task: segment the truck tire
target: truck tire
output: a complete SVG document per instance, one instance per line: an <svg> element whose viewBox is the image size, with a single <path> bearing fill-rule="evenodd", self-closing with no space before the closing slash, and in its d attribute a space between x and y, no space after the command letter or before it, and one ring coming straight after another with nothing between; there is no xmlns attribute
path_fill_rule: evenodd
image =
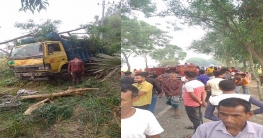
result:
<svg viewBox="0 0 263 138"><path fill-rule="evenodd" d="M71 80L72 79L71 74L68 73L68 71L61 71L60 76L61 79L64 80Z"/></svg>

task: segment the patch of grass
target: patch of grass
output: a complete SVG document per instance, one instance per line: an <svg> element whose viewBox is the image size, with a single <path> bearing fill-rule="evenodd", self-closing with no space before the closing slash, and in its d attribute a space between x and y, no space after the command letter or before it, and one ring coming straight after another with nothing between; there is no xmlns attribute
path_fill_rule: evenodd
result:
<svg viewBox="0 0 263 138"><path fill-rule="evenodd" d="M59 122L63 120L67 119L71 117L73 113L73 107L69 105L59 105L51 104L47 104L42 107L34 111L33 110L32 116L32 120L37 122L42 121L46 122L48 125L52 125L57 122Z"/></svg>
<svg viewBox="0 0 263 138"><path fill-rule="evenodd" d="M21 106L7 111L0 111L0 120L2 121L0 124L0 138L19 137L41 137L39 136L53 137L110 137L108 138L120 137L120 120L118 117L120 114L118 110L120 104L119 95L119 89L118 87L120 83L118 76L116 78L112 78L110 81L100 82L92 78L84 78L82 83L75 88L84 88L88 87L93 88L100 88L100 90L84 92L84 94L75 96L59 97L53 99L55 104L46 103L44 106L36 110L29 116L24 116L23 113L29 106L39 101L40 100L23 100ZM36 90L40 93L53 93L67 90L69 86L72 86L71 80L66 81L58 80L39 82L32 82L20 80L12 76L13 72L6 71L2 78L10 78L5 81L0 81L0 90L12 88L8 93L15 95L19 89L25 89ZM70 122L75 122L73 126L79 128L73 130L70 128L71 124Z"/></svg>

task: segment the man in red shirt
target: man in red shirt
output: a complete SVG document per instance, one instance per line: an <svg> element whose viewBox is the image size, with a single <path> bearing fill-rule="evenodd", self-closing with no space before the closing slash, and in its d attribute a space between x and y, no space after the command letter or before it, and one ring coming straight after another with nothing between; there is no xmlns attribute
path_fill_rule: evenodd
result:
<svg viewBox="0 0 263 138"><path fill-rule="evenodd" d="M184 127L187 129L192 129L196 130L199 125L204 122L203 121L202 118L201 105L206 106L205 97L206 99L206 93L204 88L205 88L204 84L200 81L196 80L197 73L195 72L185 71L184 73L188 81L189 82L185 83L184 89L184 93L183 98L186 112L188 116L188 117L193 124L193 127L191 126ZM188 135L187 138L191 138L192 133L191 135Z"/></svg>
<svg viewBox="0 0 263 138"><path fill-rule="evenodd" d="M182 90L182 83L181 81L176 79L176 75L175 73L171 73L169 79L165 80L162 85L162 89L165 93L166 96L168 100L166 103L167 104L172 106L174 110L174 115L175 119L179 119L180 117L178 113L179 109L178 111L179 103L179 96L181 96Z"/></svg>
<svg viewBox="0 0 263 138"><path fill-rule="evenodd" d="M76 56L73 60L69 61L68 68L68 74L69 72L72 76L72 80L74 85L76 85L77 79L79 83L81 80L81 78L84 73L84 63L80 60L78 56Z"/></svg>

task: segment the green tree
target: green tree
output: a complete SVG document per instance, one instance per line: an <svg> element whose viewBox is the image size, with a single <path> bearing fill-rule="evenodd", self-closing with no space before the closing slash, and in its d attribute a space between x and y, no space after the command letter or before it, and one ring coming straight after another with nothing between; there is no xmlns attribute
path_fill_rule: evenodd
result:
<svg viewBox="0 0 263 138"><path fill-rule="evenodd" d="M180 61L178 60L183 60L186 56L186 52L183 51L182 48L179 47L175 45L166 45L165 47L157 49L154 49L150 55L153 59L158 61L162 67L163 64L163 66L167 66L168 64L171 65L171 64L174 65L178 63Z"/></svg>
<svg viewBox="0 0 263 138"><path fill-rule="evenodd" d="M36 9L39 13L41 10L46 10L47 6L49 5L48 0L21 0L21 6L20 11L24 11L25 12L29 10L34 14L34 12Z"/></svg>
<svg viewBox="0 0 263 138"><path fill-rule="evenodd" d="M261 14L262 16L263 10L262 12L263 3L258 0L249 1L239 0L234 1L230 0L225 0L221 1L217 0L206 1L200 0L190 1L186 4L181 1L177 0L167 0L168 9L158 15L166 16L167 15L173 15L183 20L190 25L200 25L205 29L211 31L215 30L221 33L224 37L228 37L235 41L241 45L233 45L237 49L246 51L253 74L256 78L258 86L259 96L263 99L261 90L260 86L260 82L256 72L254 68L254 60L255 58L262 67L263 65L263 60L259 55L262 48L262 36L263 30L261 26L263 25Z"/></svg>
<svg viewBox="0 0 263 138"><path fill-rule="evenodd" d="M29 20L25 23L20 23L16 22L14 26L22 30L24 30L28 33L30 33L34 35L35 36L42 36L46 34L51 32L55 32L58 33L58 25L62 23L61 22L60 20L56 20L52 21L53 20L48 19L45 21L39 24L37 24L31 19Z"/></svg>
<svg viewBox="0 0 263 138"><path fill-rule="evenodd" d="M160 60L159 63L159 67L162 67L173 66L177 65L179 63L178 60L172 59L169 59L165 60Z"/></svg>
<svg viewBox="0 0 263 138"><path fill-rule="evenodd" d="M156 47L161 47L165 46L169 42L171 37L165 34L167 33L163 31L154 26L150 25L146 22L135 19L122 19L121 30L121 41L122 47L121 52L123 57L126 62L128 69L129 70L130 70L129 57L133 54L144 57L147 68L147 55L153 51Z"/></svg>

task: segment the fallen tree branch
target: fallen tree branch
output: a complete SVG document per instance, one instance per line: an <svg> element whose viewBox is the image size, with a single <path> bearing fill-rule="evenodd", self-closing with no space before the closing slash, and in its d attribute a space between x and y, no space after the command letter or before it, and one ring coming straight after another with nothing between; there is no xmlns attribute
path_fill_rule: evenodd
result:
<svg viewBox="0 0 263 138"><path fill-rule="evenodd" d="M30 36L34 36L33 35L32 33L28 34L12 39L7 41L1 42L0 41L0 45L3 44L14 41L15 40L19 39Z"/></svg>
<svg viewBox="0 0 263 138"><path fill-rule="evenodd" d="M43 100L35 104L34 104L27 109L24 113L24 115L29 115L35 110L41 107L45 104L46 101L49 101L49 98L47 98Z"/></svg>
<svg viewBox="0 0 263 138"><path fill-rule="evenodd" d="M31 99L39 99L48 98L53 99L54 97L67 96L73 95L82 94L81 92L91 90L97 90L100 88L80 88L78 89L70 89L62 92L47 94L30 95L26 96L20 96L19 95L18 100Z"/></svg>
<svg viewBox="0 0 263 138"><path fill-rule="evenodd" d="M67 31L57 33L60 34L67 33L79 30L83 29L88 28L88 26L84 26L84 27L79 28Z"/></svg>

